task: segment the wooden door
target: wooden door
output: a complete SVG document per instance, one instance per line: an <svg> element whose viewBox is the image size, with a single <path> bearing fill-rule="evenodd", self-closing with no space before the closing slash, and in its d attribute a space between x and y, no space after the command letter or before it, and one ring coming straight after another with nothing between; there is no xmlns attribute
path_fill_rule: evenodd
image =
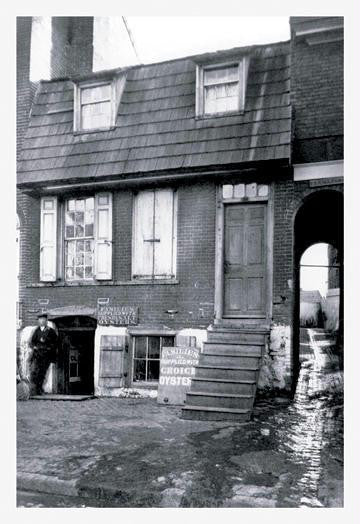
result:
<svg viewBox="0 0 360 524"><path fill-rule="evenodd" d="M225 206L225 234L224 257L224 317L264 317L266 313L266 214L267 206L261 203L251 204L230 204Z"/></svg>

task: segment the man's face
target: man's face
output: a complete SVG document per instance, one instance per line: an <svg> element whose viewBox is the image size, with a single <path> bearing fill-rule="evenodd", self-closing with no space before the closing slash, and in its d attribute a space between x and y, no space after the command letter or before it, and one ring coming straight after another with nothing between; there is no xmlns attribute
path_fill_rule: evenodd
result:
<svg viewBox="0 0 360 524"><path fill-rule="evenodd" d="M47 318L45 317L41 317L38 319L40 327L48 325L47 324Z"/></svg>

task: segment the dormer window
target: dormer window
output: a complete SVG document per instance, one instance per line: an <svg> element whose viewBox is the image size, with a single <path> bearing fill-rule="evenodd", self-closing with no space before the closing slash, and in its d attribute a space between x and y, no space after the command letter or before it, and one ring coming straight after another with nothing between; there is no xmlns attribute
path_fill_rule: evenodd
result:
<svg viewBox="0 0 360 524"><path fill-rule="evenodd" d="M202 65L197 67L197 87L196 116L203 117L232 113L243 112L245 104L245 95L247 64L244 58L239 61L222 64Z"/></svg>
<svg viewBox="0 0 360 524"><path fill-rule="evenodd" d="M80 132L108 129L115 125L115 91L113 82L102 82L104 83L81 84L75 85L75 100L74 123L74 130Z"/></svg>

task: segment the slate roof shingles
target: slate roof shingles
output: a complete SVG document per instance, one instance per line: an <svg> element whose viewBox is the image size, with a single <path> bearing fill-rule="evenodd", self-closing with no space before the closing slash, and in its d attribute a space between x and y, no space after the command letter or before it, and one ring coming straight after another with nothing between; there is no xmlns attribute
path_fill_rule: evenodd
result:
<svg viewBox="0 0 360 524"><path fill-rule="evenodd" d="M119 105L115 128L107 131L79 134L73 134L73 82L67 79L41 82L36 96L24 142L18 170L18 182L22 184L49 181L69 180L79 178L110 176L122 174L127 175L182 168L200 168L238 163L276 159L288 160L290 153L291 116L289 88L289 42L245 48L250 55L250 63L247 84L245 112L200 119L195 118L195 86L196 57L130 68L127 73L125 88ZM228 52L199 56L199 61L213 58L215 62Z"/></svg>

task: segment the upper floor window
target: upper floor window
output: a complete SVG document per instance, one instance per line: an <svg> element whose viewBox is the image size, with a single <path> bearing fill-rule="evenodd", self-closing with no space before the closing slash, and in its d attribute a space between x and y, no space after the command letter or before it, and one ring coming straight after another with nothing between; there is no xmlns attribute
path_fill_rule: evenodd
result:
<svg viewBox="0 0 360 524"><path fill-rule="evenodd" d="M205 66L198 66L197 71L197 87L196 110L196 116L202 116L219 115L229 113L244 111L247 62L243 59L233 63Z"/></svg>
<svg viewBox="0 0 360 524"><path fill-rule="evenodd" d="M162 279L175 278L176 268L176 244L177 222L177 204L176 193L171 189L152 189L141 191L136 195L134 205L133 230L133 243L132 274L133 278Z"/></svg>
<svg viewBox="0 0 360 524"><path fill-rule="evenodd" d="M115 124L115 119L113 85L110 81L106 83L92 85L86 84L75 86L75 97L74 128L75 131L85 131L107 129Z"/></svg>

